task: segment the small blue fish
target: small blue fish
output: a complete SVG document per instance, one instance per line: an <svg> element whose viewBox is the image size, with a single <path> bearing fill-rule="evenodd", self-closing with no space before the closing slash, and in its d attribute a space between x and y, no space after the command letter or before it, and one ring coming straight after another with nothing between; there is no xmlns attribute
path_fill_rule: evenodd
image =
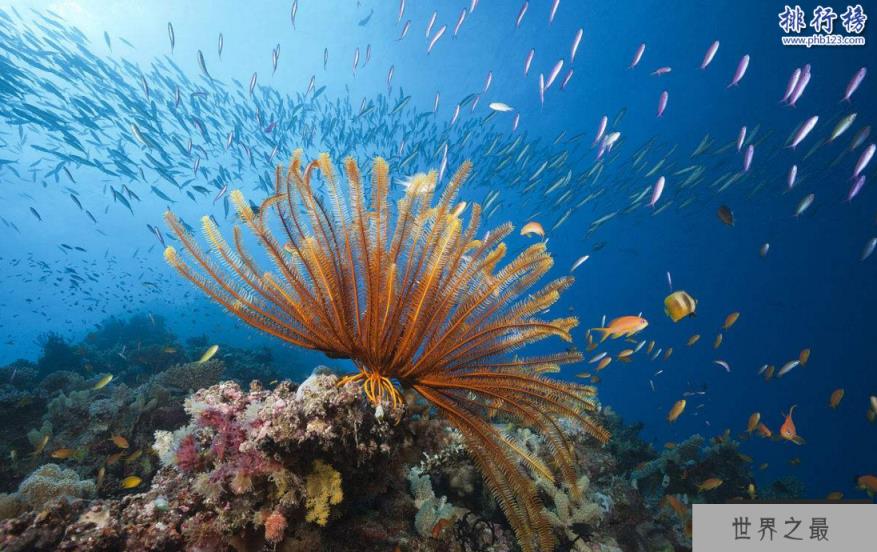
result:
<svg viewBox="0 0 877 552"><path fill-rule="evenodd" d="M203 54L201 50L197 50L197 60L200 68L203 73L207 78L212 80L212 78L208 72Z"/></svg>

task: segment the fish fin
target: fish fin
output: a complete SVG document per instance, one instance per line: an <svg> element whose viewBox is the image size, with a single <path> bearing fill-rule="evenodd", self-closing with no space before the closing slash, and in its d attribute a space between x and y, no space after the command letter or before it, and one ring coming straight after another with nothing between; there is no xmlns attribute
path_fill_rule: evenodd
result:
<svg viewBox="0 0 877 552"><path fill-rule="evenodd" d="M800 436L797 435L790 439L790 440L797 445L802 445L806 444L806 443L805 439Z"/></svg>
<svg viewBox="0 0 877 552"><path fill-rule="evenodd" d="M606 340L608 336L612 329L608 328L599 327L597 328L591 328L591 331L596 331L601 332L603 333L600 342L601 343Z"/></svg>

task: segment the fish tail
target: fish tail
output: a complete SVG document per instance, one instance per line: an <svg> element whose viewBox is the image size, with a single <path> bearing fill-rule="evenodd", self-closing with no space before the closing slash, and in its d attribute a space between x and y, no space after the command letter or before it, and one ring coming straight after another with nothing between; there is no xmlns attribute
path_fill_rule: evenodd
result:
<svg viewBox="0 0 877 552"><path fill-rule="evenodd" d="M611 328L597 327L599 328L591 328L591 331L596 331L601 332L603 333L600 341L601 343L606 340L609 335L611 331Z"/></svg>

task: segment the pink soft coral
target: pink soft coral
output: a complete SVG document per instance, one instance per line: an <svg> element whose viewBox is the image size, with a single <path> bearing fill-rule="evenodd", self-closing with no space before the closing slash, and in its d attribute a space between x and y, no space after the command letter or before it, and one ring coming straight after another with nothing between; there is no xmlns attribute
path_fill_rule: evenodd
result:
<svg viewBox="0 0 877 552"><path fill-rule="evenodd" d="M199 422L203 427L211 428L216 432L211 449L219 461L223 461L228 454L235 454L246 438L246 432L239 422L235 418L233 414L215 409L208 409L201 414Z"/></svg>
<svg viewBox="0 0 877 552"><path fill-rule="evenodd" d="M202 465L202 459L193 435L189 434L184 437L180 442L175 457L177 466L184 472L191 472L199 470Z"/></svg>

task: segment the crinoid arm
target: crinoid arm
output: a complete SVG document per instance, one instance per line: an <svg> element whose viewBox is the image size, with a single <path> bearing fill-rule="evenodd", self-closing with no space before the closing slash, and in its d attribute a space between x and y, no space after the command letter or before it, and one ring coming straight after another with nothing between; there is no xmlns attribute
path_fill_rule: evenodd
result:
<svg viewBox="0 0 877 552"><path fill-rule="evenodd" d="M513 229L509 223L480 235L481 207L456 201L458 193L472 166L465 162L438 194L436 172L412 176L403 196L392 206L389 200L389 167L381 157L373 160L369 201L358 164L352 158L345 159L343 186L327 154L305 165L298 150L287 169L275 169L275 191L255 211L237 190L230 195L241 220L264 251L272 269L263 269L245 247L242 228L235 226L230 244L208 216L201 223L210 250L205 252L171 212L165 218L182 245L182 252L167 247L165 258L182 275L245 323L294 345L353 360L359 372L341 379L341 384L358 384L371 403L401 405L400 386L414 389L458 429L525 551L552 551L556 543L534 483L536 477L565 482L576 492L575 455L561 420L573 422L603 444L610 435L588 416L595 408L593 387L553 380L545 375L581 358L575 351L523 358L516 353L529 344L554 336L570 342L576 318L540 319L572 283L570 276L557 279L533 290L554 264L543 241L532 245L503 265L508 249L503 241ZM539 432L551 453L547 462L525 450L492 421L495 416Z"/></svg>

